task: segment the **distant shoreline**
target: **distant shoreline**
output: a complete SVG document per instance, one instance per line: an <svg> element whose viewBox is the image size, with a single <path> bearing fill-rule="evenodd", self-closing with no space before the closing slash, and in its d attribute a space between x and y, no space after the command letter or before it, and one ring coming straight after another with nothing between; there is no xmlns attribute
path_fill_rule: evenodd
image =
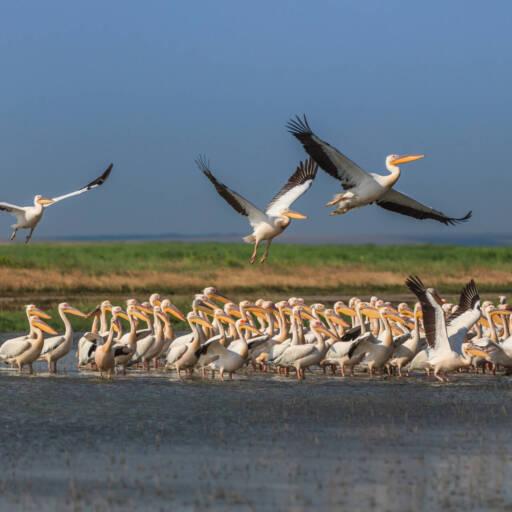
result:
<svg viewBox="0 0 512 512"><path fill-rule="evenodd" d="M512 245L512 234L506 233L488 233L466 234L443 233L426 235L410 234L390 234L327 236L307 236L301 237L290 235L285 235L276 243L287 244L312 245L416 245L422 244L435 245L486 246L490 247L507 246ZM93 235L50 237L40 237L33 242L128 242L176 242L199 243L206 242L229 243L240 243L244 233L232 233L224 234L216 233L194 234L165 233L152 235L142 234L102 235Z"/></svg>

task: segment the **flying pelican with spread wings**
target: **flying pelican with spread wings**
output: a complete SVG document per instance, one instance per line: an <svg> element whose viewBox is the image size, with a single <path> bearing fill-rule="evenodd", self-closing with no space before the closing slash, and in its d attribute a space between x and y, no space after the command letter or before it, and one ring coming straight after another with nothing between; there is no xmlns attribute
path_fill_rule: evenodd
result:
<svg viewBox="0 0 512 512"><path fill-rule="evenodd" d="M4 202L0 202L0 211L8 212L16 217L16 223L12 225L13 231L10 239L14 240L19 229L30 229L29 234L27 235L25 243L29 242L35 229L41 220L44 214L45 208L60 201L89 191L102 185L108 179L114 164L110 164L104 172L98 177L82 188L73 192L52 198L47 198L41 195L34 196L34 206L19 206Z"/></svg>
<svg viewBox="0 0 512 512"><path fill-rule="evenodd" d="M240 214L247 217L253 229L253 233L242 240L248 243L254 243L254 248L249 262L254 263L256 258L259 245L262 241L266 241L266 247L260 263L264 262L267 258L272 240L283 232L289 225L292 219L307 219L305 215L290 210L290 206L311 187L317 171L317 164L311 159L301 162L287 182L271 201L264 212L242 196L217 180L212 173L208 162L203 157L195 161L199 168L214 186L221 197Z"/></svg>
<svg viewBox="0 0 512 512"><path fill-rule="evenodd" d="M344 192L336 195L326 206L337 206L330 215L338 215L343 214L353 209L375 203L382 208L418 219L432 219L447 225L451 225L468 220L473 215L471 211L461 218L448 217L443 213L423 204L393 188L400 177L401 171L399 165L422 159L425 155L389 155L386 159L386 167L390 174L384 175L368 173L335 148L318 137L311 129L304 114L303 119L298 116L287 123L287 128L291 134L299 140L308 154L313 158L324 171L341 182Z"/></svg>

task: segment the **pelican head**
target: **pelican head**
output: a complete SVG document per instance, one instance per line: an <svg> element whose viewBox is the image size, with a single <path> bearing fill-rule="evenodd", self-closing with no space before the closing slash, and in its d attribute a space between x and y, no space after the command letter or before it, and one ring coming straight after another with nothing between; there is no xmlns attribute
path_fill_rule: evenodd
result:
<svg viewBox="0 0 512 512"><path fill-rule="evenodd" d="M33 304L30 304L25 306L25 308L27 315L32 316L36 316L42 319L50 319L51 317L47 314L38 308Z"/></svg>
<svg viewBox="0 0 512 512"><path fill-rule="evenodd" d="M216 300L224 304L231 302L228 298L223 295L214 287L208 287L203 290L203 294L206 295L207 298L211 300Z"/></svg>
<svg viewBox="0 0 512 512"><path fill-rule="evenodd" d="M161 303L161 298L160 294L156 293L154 293L150 296L149 301L149 303L153 306L159 306Z"/></svg>
<svg viewBox="0 0 512 512"><path fill-rule="evenodd" d="M35 206L39 205L44 206L50 205L54 203L54 200L49 198L45 198L44 196L40 195L36 195L34 198L34 204Z"/></svg>
<svg viewBox="0 0 512 512"><path fill-rule="evenodd" d="M77 316L85 318L87 317L87 315L76 308L72 307L68 303L64 302L65 303L60 303L58 307L59 311L60 311L65 314L70 314L74 316Z"/></svg>
<svg viewBox="0 0 512 512"><path fill-rule="evenodd" d="M40 318L39 317L34 315L30 317L30 325L34 328L46 333L54 335L55 335L59 334L54 329L47 324Z"/></svg>
<svg viewBox="0 0 512 512"><path fill-rule="evenodd" d="M386 169L391 170L397 169L399 165L415 161L424 158L425 155L421 154L413 155L403 155L391 154L386 157Z"/></svg>

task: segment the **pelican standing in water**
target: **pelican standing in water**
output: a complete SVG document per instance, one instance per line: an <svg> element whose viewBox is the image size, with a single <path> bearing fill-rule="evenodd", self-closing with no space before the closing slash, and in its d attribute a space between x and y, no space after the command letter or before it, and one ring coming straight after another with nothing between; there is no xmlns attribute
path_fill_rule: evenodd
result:
<svg viewBox="0 0 512 512"><path fill-rule="evenodd" d="M248 217L253 233L243 239L247 243L254 243L254 249L250 259L251 264L255 262L259 245L262 241L266 241L266 247L260 263L264 262L267 258L272 240L283 232L289 225L292 219L307 219L305 215L290 210L290 206L311 187L317 171L317 164L311 159L301 162L287 182L271 201L264 212L242 196L217 180L210 170L208 162L201 158L195 161L199 168L214 186L221 197L241 215Z"/></svg>
<svg viewBox="0 0 512 512"><path fill-rule="evenodd" d="M115 367L115 357L113 347L114 334L122 332L119 319L119 314L123 312L120 307L117 306L112 309L112 315L110 327L105 343L97 348L94 354L94 358L96 367L100 372L100 377L103 378L105 372L107 373L107 377L110 381Z"/></svg>
<svg viewBox="0 0 512 512"><path fill-rule="evenodd" d="M13 231L10 240L14 240L19 229L26 229L30 230L26 238L25 244L29 242L35 229L43 216L45 208L60 201L89 191L102 185L108 178L114 164L110 164L106 170L97 178L92 181L84 187L80 189L64 195L52 198L47 198L41 195L34 196L34 206L19 206L5 202L0 202L0 211L8 212L16 217L16 223L12 225Z"/></svg>
<svg viewBox="0 0 512 512"><path fill-rule="evenodd" d="M58 307L58 311L65 328L64 334L48 338L44 341L44 345L40 355L39 359L47 361L49 373L57 373L57 361L67 355L71 349L73 338L73 329L70 321L67 315L71 315L85 318L88 316L67 303L61 303Z"/></svg>
<svg viewBox="0 0 512 512"><path fill-rule="evenodd" d="M28 365L30 374L34 373L32 365L39 357L43 348L44 342L43 332L57 336L57 332L37 316L30 316L30 325L35 337L21 340L16 344L11 344L8 351L3 354L0 359L17 366L20 373L22 372L23 366Z"/></svg>
<svg viewBox="0 0 512 512"><path fill-rule="evenodd" d="M383 208L391 211L418 219L432 219L447 225L451 225L468 220L473 215L471 211L461 218L448 217L443 213L423 204L393 188L400 177L401 172L400 165L421 159L425 155L389 155L386 159L386 168L390 174L384 175L368 173L335 148L315 135L309 125L305 115L302 119L298 116L288 122L287 128L302 144L307 153L312 157L325 172L341 182L344 192L335 196L326 206L337 206L331 215L338 215L343 214L353 209L366 206L374 203Z"/></svg>

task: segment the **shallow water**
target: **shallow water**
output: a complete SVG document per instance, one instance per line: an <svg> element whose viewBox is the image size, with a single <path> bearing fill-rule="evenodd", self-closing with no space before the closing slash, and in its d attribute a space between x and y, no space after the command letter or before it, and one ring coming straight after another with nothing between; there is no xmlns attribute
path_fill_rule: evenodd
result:
<svg viewBox="0 0 512 512"><path fill-rule="evenodd" d="M20 376L8 369L0 372L1 439L0 506L28 510L191 510L246 511L259 510L298 511L314 510L503 510L512 508L511 378L457 374L452 383L443 386L419 376L401 380L358 376L346 379L313 373L302 383L268 374L241 374L232 382L212 382L194 378L180 382L171 374L149 375L139 372L106 383L92 373L76 373L74 353L65 358L65 373L50 377L43 371L34 377Z"/></svg>

